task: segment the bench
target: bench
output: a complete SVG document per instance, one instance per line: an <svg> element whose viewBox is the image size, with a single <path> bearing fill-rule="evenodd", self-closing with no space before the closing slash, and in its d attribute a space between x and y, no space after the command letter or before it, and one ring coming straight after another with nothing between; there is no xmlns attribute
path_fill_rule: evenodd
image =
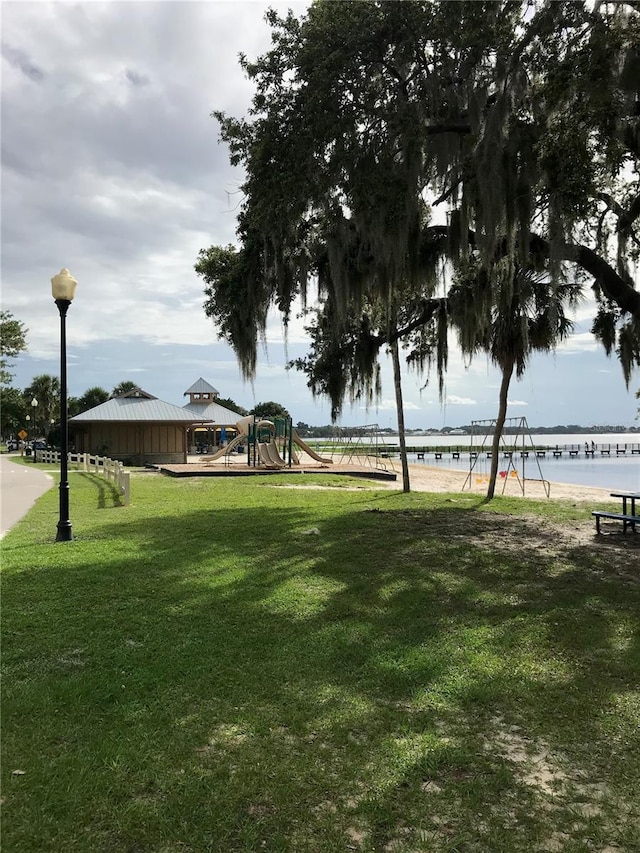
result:
<svg viewBox="0 0 640 853"><path fill-rule="evenodd" d="M623 529L622 532L625 533L628 527L634 530L636 526L640 521L640 516L632 515L621 513L605 511L593 511L592 514L596 520L596 531L599 535L601 533L600 522L602 518L604 518L621 521L623 525Z"/></svg>

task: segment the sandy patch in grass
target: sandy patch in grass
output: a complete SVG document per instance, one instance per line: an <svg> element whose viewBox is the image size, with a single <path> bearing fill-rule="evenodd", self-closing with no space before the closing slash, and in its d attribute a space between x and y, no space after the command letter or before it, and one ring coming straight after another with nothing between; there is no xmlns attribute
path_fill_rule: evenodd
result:
<svg viewBox="0 0 640 853"><path fill-rule="evenodd" d="M520 781L546 795L555 796L560 790L567 779L567 774L559 765L560 757L553 756L548 745L542 741L535 742L524 734L519 726L508 726L500 716L492 717L493 731L485 744L485 749L506 759L513 764L516 775Z"/></svg>
<svg viewBox="0 0 640 853"><path fill-rule="evenodd" d="M576 827L602 815L605 802L611 797L611 791L605 782L587 782L582 771L570 765L566 757L558 752L554 752L545 741L528 737L518 725L508 725L500 715L491 718L492 731L487 735L484 746L485 750L510 762L513 767L515 778L537 792L541 806L547 810L568 809L575 815ZM564 849L571 836L564 832L554 831L543 841L540 849L553 853Z"/></svg>

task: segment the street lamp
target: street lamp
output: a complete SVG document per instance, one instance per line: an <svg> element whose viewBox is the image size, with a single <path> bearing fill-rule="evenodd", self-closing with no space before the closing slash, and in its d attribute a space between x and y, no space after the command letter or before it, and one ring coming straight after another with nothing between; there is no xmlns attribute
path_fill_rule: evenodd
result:
<svg viewBox="0 0 640 853"><path fill-rule="evenodd" d="M61 348L60 370L61 404L60 420L61 424L61 458L59 496L59 518L57 529L56 541L72 541L72 526L69 516L68 450L68 415L66 353L66 314L75 294L77 282L65 267L60 272L51 278L52 294L59 311L61 326L60 338Z"/></svg>
<svg viewBox="0 0 640 853"><path fill-rule="evenodd" d="M38 400L34 397L31 402L31 404L33 411L34 431L34 436L32 442L32 448L33 462L36 463L36 449L35 445L37 433L36 416L36 411L38 404Z"/></svg>

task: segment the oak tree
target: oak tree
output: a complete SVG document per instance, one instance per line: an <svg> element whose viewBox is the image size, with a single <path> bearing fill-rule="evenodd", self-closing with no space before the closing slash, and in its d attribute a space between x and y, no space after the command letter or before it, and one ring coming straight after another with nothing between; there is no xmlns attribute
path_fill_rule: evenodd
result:
<svg viewBox="0 0 640 853"><path fill-rule="evenodd" d="M245 376L252 376L269 309L275 306L287 321L297 296L305 300L312 280L322 304L327 350L340 350L344 341L358 357L343 363L344 378L335 362L322 381L337 412L348 388L374 388L379 348L420 336L408 355L418 367L435 361L441 378L446 367L446 328L456 320L449 293L452 276L460 282L471 264L477 273L467 280L472 306L485 297L498 300L489 313L504 309L504 288L516 298L500 316L503 324L518 316L550 332L548 306L560 306L568 280L594 301L593 331L608 353L617 352L627 384L640 358L640 297L633 276L640 246L637 229L640 212L640 14L632 3L543 2L387 2L335 3L317 0L303 17L270 15L272 49L254 61L240 59L256 90L248 117L239 119L215 112L233 163L245 168L244 197L238 219L238 248L212 247L201 252L196 268L207 283L205 310L235 349ZM484 346L494 358L499 340L506 346L498 361L508 374L509 337L486 338L487 313L471 310L466 318L474 351ZM548 292L541 303L529 302L517 284L524 272ZM384 314L356 345L371 304ZM557 321L544 345L551 346L567 329Z"/></svg>

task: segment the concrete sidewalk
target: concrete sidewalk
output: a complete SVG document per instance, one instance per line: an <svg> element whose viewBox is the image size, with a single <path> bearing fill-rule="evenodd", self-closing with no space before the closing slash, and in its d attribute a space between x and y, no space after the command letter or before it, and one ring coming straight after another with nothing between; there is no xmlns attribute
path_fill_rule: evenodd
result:
<svg viewBox="0 0 640 853"><path fill-rule="evenodd" d="M0 539L4 536L29 510L40 496L50 489L54 484L54 477L40 470L35 466L17 464L11 461L11 457L3 453L0 457Z"/></svg>

